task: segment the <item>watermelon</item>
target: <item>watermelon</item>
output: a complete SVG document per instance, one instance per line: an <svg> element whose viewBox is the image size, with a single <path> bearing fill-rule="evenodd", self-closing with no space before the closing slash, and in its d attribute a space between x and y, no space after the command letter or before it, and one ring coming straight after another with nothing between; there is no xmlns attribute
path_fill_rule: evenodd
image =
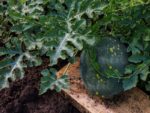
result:
<svg viewBox="0 0 150 113"><path fill-rule="evenodd" d="M110 98L114 96L115 95L117 95L124 91L123 86L123 79L121 79L124 75L125 68L128 64L128 57L127 48L119 39L108 37L104 37L93 46L86 50L82 52L80 60L80 67L81 77L85 85L85 86L90 93L90 94L95 95L99 95L106 98ZM94 53L93 51L94 49Z"/></svg>

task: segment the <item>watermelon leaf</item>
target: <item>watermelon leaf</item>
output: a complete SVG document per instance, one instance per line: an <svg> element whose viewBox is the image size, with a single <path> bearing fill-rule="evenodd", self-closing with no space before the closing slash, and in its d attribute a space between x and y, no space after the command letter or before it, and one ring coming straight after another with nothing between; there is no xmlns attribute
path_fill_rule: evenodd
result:
<svg viewBox="0 0 150 113"><path fill-rule="evenodd" d="M68 76L67 75L63 75L59 78L56 77L56 69L55 72L53 68L53 70L51 69L47 70L49 69L46 69L44 70L40 73L44 76L41 78L40 87L40 93L39 94L41 95L46 92L46 91L50 89L53 90L55 89L58 93L59 91L60 93L61 89L66 88L64 89L68 88L69 84L68 83Z"/></svg>

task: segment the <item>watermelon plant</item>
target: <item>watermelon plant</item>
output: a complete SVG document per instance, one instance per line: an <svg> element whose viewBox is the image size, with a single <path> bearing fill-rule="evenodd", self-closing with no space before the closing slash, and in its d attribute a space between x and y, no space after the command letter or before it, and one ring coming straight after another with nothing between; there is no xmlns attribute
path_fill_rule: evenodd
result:
<svg viewBox="0 0 150 113"><path fill-rule="evenodd" d="M142 82L146 90L149 90L149 85L150 63L150 24L148 20L150 19L149 14L149 8L150 6L149 1L146 1L141 4L132 4L133 0L129 5L126 1L114 1L112 0L109 5L104 11L103 19L99 20L100 25L99 27L100 31L99 35L104 38L102 38L88 50L86 45L85 50L82 54L81 59L81 72L82 78L87 88L93 94L104 96L105 98L109 98L122 92L130 89L136 86L139 81ZM127 7L123 8L118 7L117 4L123 7L126 3Z"/></svg>
<svg viewBox="0 0 150 113"><path fill-rule="evenodd" d="M150 2L147 0L80 0L8 0L4 0L0 2L0 52L0 89L2 89L9 86L9 81L15 81L16 79L20 79L24 77L24 69L28 67L38 66L42 64L42 57L45 56L49 57L50 61L49 68L45 69L41 72L42 76L40 84L40 94L44 93L49 89L55 89L59 91L63 88L67 88L68 85L66 73L61 78L57 79L56 74L57 70L52 67L57 64L59 58L63 60L73 57L76 51L80 51L84 49L86 51L89 46L95 47L96 43L104 37L116 37L119 42L123 47L123 51L127 50L127 53L123 52L125 56L125 65L128 58L125 74L130 75L134 74L137 77L131 80L126 80L125 86L126 90L133 87L133 81L135 87L138 80L138 74L142 81L145 81L146 89L149 90L149 60L150 43L149 16ZM118 80L119 75L114 74L110 74L108 70L107 76L116 77ZM117 93L113 92L112 91L112 95ZM109 50L113 52L113 48ZM124 71L124 67L120 70ZM90 64L93 65L94 61ZM121 75L123 72L121 71Z"/></svg>
<svg viewBox="0 0 150 113"><path fill-rule="evenodd" d="M2 39L2 44L5 46L0 47L0 56L3 58L0 62L0 89L4 88L9 86L9 80L13 81L19 78L23 78L24 74L24 68L29 67L41 65L42 61L40 56L47 56L50 58L50 62L49 66L51 67L57 64L57 61L59 58L64 59L71 57L73 57L75 50L82 50L83 46L83 42L90 44L94 44L94 32L92 32L94 28L90 19L94 19L97 14L101 13L104 8L106 7L105 2L100 2L100 0L93 0L95 1L87 0L82 0L78 1L74 0L18 0L20 1L14 0L10 0L1 2L1 17L3 17L2 22L7 23L1 25L2 29L2 34L6 32L6 36L0 38L6 38L4 42ZM56 75L52 77L48 77L51 75L50 71L42 71L43 78L41 80L40 94L42 94L52 87L64 84L65 80L60 79L61 82L54 82L53 84L49 83L52 81L56 81ZM9 24L8 31L2 28ZM5 3L6 7L3 7Z"/></svg>

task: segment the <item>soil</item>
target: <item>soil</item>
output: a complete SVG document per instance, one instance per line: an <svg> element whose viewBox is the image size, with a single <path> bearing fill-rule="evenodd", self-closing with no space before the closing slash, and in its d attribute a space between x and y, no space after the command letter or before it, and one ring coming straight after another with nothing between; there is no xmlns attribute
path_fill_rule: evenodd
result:
<svg viewBox="0 0 150 113"><path fill-rule="evenodd" d="M48 67L49 60L47 59L45 59L43 65L41 66L30 68L26 69L25 77L21 80L17 80L14 82L10 83L10 88L6 88L0 91L0 113L80 113L75 107L70 104L68 100L62 97L61 93L57 93L54 91L49 91L43 95L39 96L38 94L39 82L41 76L40 71L45 68ZM61 64L60 67L62 66ZM58 66L57 68L59 68Z"/></svg>

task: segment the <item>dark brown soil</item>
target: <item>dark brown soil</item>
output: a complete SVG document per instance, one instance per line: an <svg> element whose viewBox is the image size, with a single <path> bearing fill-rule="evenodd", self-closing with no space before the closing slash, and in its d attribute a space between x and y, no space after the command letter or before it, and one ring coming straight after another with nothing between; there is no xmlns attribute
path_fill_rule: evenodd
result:
<svg viewBox="0 0 150 113"><path fill-rule="evenodd" d="M10 88L7 88L0 91L0 113L80 113L77 109L70 104L66 99L62 97L61 93L57 93L53 91L49 91L45 94L40 96L38 94L39 81L41 76L40 73L40 71L48 66L48 60L44 60L44 65L42 66L32 68L28 68L26 71L25 77L21 80L18 80L10 84Z"/></svg>

